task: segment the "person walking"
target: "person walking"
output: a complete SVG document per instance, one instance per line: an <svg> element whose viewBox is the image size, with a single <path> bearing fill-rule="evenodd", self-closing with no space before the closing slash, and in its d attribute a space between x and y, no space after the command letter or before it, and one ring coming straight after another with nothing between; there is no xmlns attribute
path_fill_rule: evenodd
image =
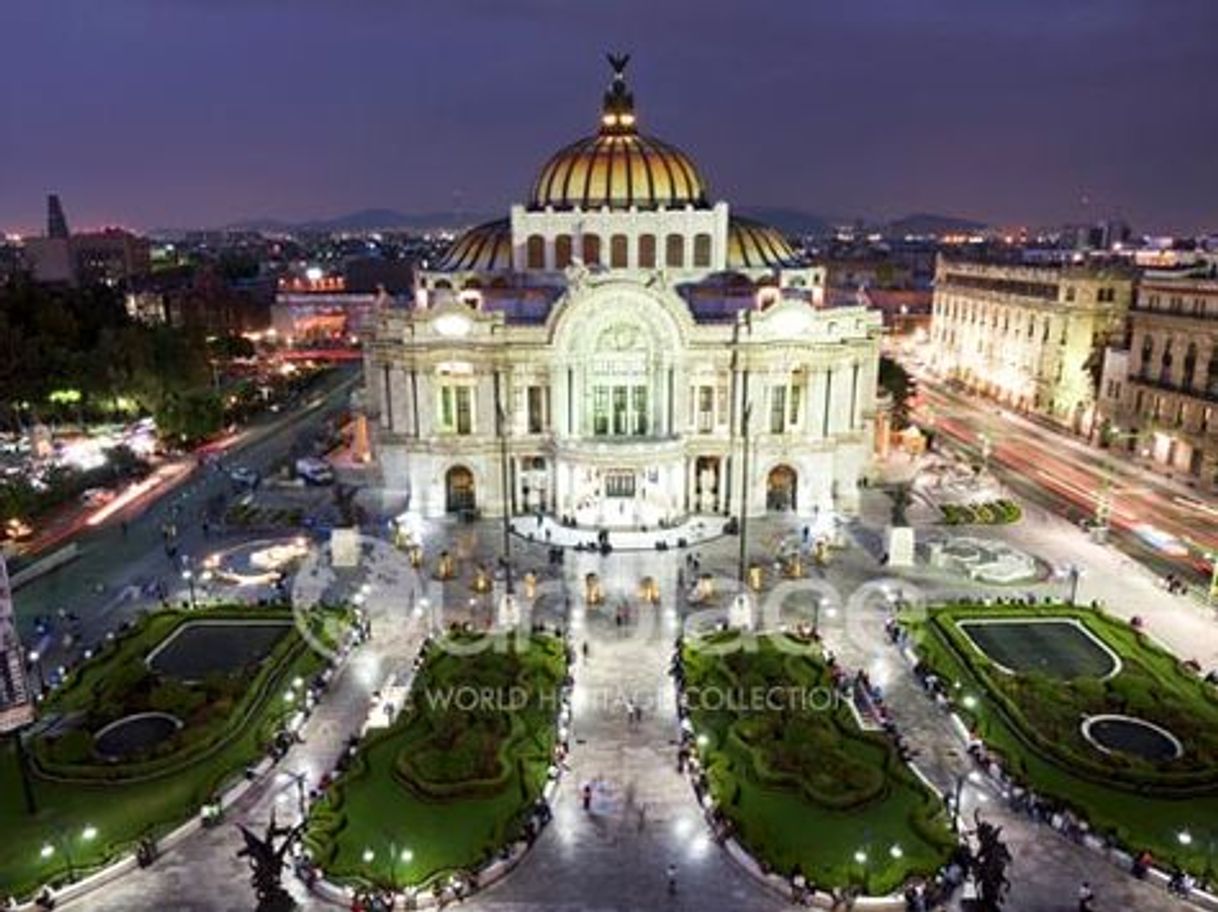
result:
<svg viewBox="0 0 1218 912"><path fill-rule="evenodd" d="M1083 881L1080 886L1078 892L1078 912L1094 912L1093 903L1095 895L1088 881Z"/></svg>

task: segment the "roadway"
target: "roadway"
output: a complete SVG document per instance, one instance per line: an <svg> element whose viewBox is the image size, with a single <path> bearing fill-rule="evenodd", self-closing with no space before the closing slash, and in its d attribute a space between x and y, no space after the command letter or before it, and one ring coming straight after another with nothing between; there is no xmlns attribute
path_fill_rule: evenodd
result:
<svg viewBox="0 0 1218 912"><path fill-rule="evenodd" d="M82 524L71 539L79 550L76 559L22 586L13 594L18 627L26 647L45 655L51 669L66 656L76 657L87 644L97 641L146 600L139 591L163 582L172 593L181 588L180 561L167 554L163 530L168 523L176 528L177 555L197 555L209 540L204 520L236 493L227 468L244 465L266 476L304 447L326 422L348 406L350 394L362 375L357 365L339 368L304 393L297 407L277 415L269 414L249 425L226 450L220 464L201 467L192 460L179 477L150 489L93 525ZM37 619L49 619L49 630L36 630ZM60 618L61 611L77 616L76 623Z"/></svg>
<svg viewBox="0 0 1218 912"><path fill-rule="evenodd" d="M913 414L918 423L933 430L937 437L980 457L988 441L988 469L1014 492L1076 523L1092 522L1105 488L1110 485L1110 542L1164 576L1170 573L1204 589L1209 583L1211 565L1207 555L1218 552L1218 501L1140 466L1119 454L1111 454L1063 432L1049 428L986 399L963 394L922 373L918 375L919 400ZM1153 546L1145 538L1147 525L1174 537L1188 548Z"/></svg>

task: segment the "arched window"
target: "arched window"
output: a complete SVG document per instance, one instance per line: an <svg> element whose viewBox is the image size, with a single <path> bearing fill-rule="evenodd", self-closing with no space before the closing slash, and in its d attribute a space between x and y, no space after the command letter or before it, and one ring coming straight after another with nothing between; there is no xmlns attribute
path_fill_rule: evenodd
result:
<svg viewBox="0 0 1218 912"><path fill-rule="evenodd" d="M711 236L707 233L700 233L695 236L694 241L693 264L696 267L709 267L711 264Z"/></svg>
<svg viewBox="0 0 1218 912"><path fill-rule="evenodd" d="M545 269L545 240L543 236L534 234L529 236L526 243L526 264L529 269Z"/></svg>
<svg viewBox="0 0 1218 912"><path fill-rule="evenodd" d="M674 233L666 236L666 243L665 266L672 268L684 268L684 239L682 235Z"/></svg>
<svg viewBox="0 0 1218 912"><path fill-rule="evenodd" d="M558 269L564 269L571 265L572 257L572 240L570 235L563 234L557 236L555 240L555 267Z"/></svg>
<svg viewBox="0 0 1218 912"><path fill-rule="evenodd" d="M652 269L656 267L656 237L652 234L641 234L638 239L638 267L644 269Z"/></svg>
<svg viewBox="0 0 1218 912"><path fill-rule="evenodd" d="M584 234L582 240L582 258L585 265L599 265L601 262L601 241L599 235L593 234Z"/></svg>
<svg viewBox="0 0 1218 912"><path fill-rule="evenodd" d="M1141 359L1139 372L1141 377L1145 378L1149 377L1150 370L1150 366L1153 356L1153 338L1148 334L1144 337L1141 352Z"/></svg>
<svg viewBox="0 0 1218 912"><path fill-rule="evenodd" d="M1183 373L1181 383L1182 388L1195 388L1198 379L1196 376L1196 367L1198 355L1197 346L1195 342L1190 342L1183 363Z"/></svg>
<svg viewBox="0 0 1218 912"><path fill-rule="evenodd" d="M1210 356L1207 373L1206 390L1207 394L1211 396L1218 396L1218 346L1215 346Z"/></svg>
<svg viewBox="0 0 1218 912"><path fill-rule="evenodd" d="M1161 362L1159 378L1161 383L1166 384L1170 384L1172 379L1172 368L1173 364L1172 345L1171 339L1168 339L1165 343L1161 358Z"/></svg>
<svg viewBox="0 0 1218 912"><path fill-rule="evenodd" d="M625 234L615 234L611 237L610 264L611 268L626 268L628 264L628 240Z"/></svg>

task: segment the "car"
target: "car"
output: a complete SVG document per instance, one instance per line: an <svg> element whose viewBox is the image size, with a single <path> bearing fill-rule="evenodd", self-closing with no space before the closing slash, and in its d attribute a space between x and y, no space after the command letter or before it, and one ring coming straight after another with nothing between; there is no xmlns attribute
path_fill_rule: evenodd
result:
<svg viewBox="0 0 1218 912"><path fill-rule="evenodd" d="M13 517L6 522L3 528L4 537L15 542L26 541L33 537L34 532L33 528L18 518Z"/></svg>
<svg viewBox="0 0 1218 912"><path fill-rule="evenodd" d="M314 457L305 457L297 460L295 464L296 475L309 485L327 485L333 483L334 477L332 468L325 460Z"/></svg>
<svg viewBox="0 0 1218 912"><path fill-rule="evenodd" d="M256 488L260 481L260 474L254 470L247 467L238 466L233 468L229 472L230 480L239 487Z"/></svg>
<svg viewBox="0 0 1218 912"><path fill-rule="evenodd" d="M105 488L91 488L84 491L81 495L81 502L85 505L92 508L103 506L111 501L116 497L115 492Z"/></svg>

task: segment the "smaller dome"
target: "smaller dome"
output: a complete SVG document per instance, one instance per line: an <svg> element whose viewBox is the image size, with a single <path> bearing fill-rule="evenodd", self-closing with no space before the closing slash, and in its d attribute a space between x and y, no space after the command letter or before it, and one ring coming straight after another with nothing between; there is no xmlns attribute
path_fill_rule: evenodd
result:
<svg viewBox="0 0 1218 912"><path fill-rule="evenodd" d="M440 260L437 267L438 271L455 272L466 271L489 272L509 270L512 266L512 249L510 224L508 219L500 219L479 225L468 230L456 239Z"/></svg>
<svg viewBox="0 0 1218 912"><path fill-rule="evenodd" d="M800 265L800 256L781 232L766 224L742 217L732 215L729 222L727 245L727 265L728 269L781 267Z"/></svg>

